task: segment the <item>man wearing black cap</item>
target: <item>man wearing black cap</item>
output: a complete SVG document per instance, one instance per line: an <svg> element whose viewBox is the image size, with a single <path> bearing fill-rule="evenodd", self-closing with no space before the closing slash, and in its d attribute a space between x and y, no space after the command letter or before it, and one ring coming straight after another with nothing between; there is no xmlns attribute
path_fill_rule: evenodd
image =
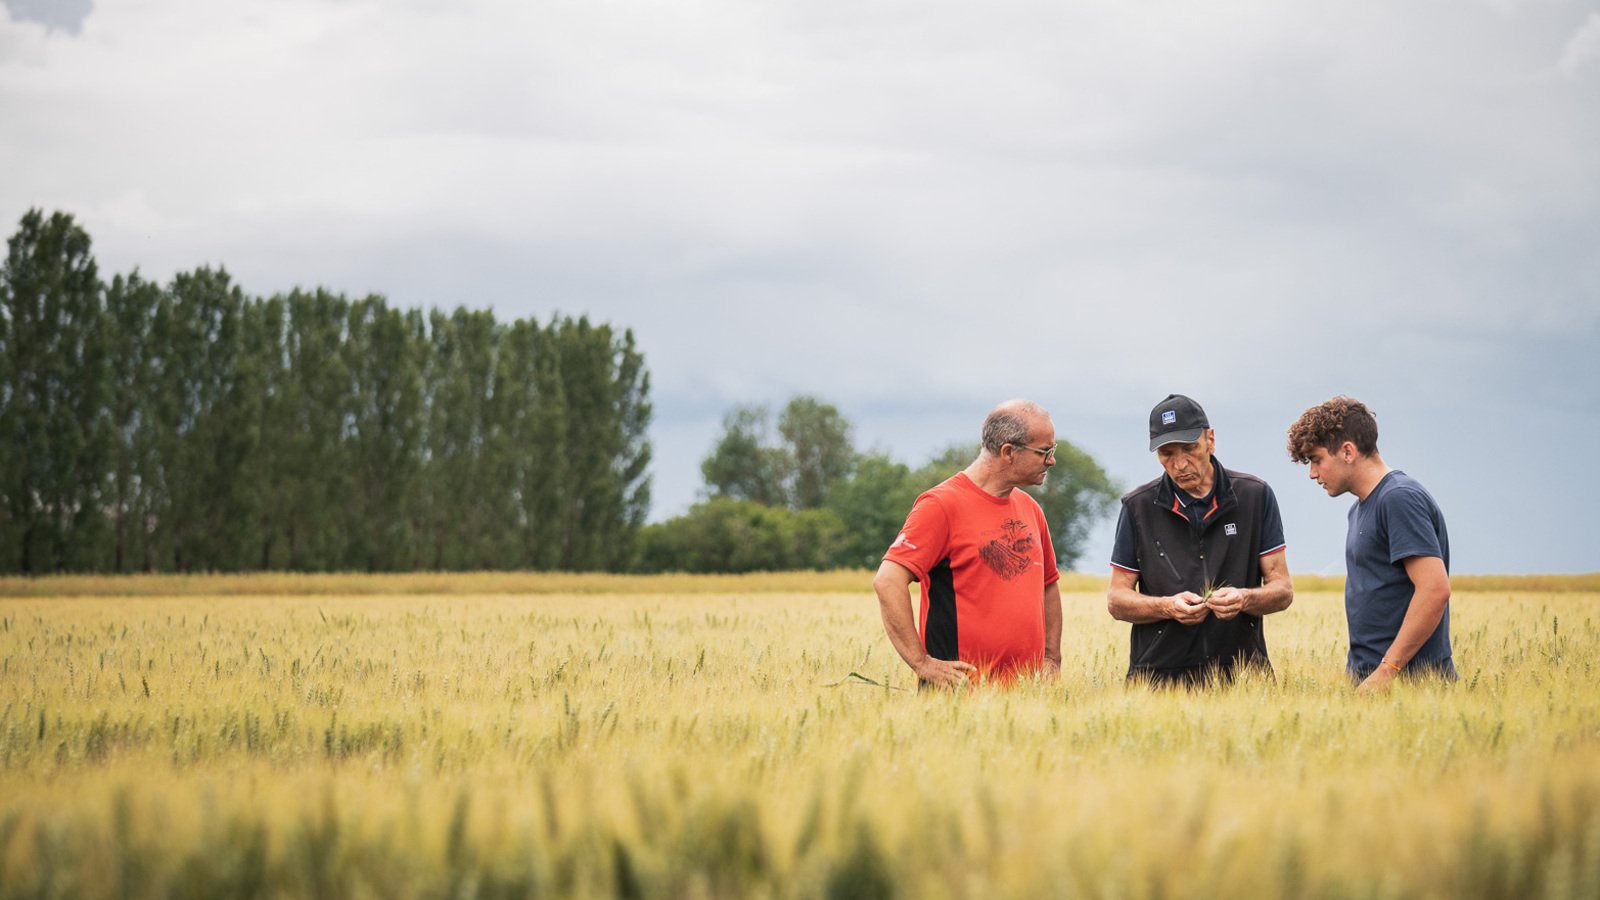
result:
<svg viewBox="0 0 1600 900"><path fill-rule="evenodd" d="M1129 679L1192 686L1216 680L1230 681L1241 664L1270 671L1261 617L1287 608L1294 600L1280 514L1272 489L1256 476L1223 468L1214 456L1215 436L1203 409L1189 397L1173 394L1158 403L1150 415L1150 446L1166 473L1123 497L1113 550L1108 609L1114 618L1132 623Z"/></svg>

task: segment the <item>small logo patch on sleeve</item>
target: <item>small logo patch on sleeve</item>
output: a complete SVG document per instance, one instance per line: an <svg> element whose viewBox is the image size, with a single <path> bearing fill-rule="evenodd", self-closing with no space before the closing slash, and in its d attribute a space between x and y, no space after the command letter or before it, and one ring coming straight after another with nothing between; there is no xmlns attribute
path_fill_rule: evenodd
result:
<svg viewBox="0 0 1600 900"><path fill-rule="evenodd" d="M909 540L904 532L901 532L891 545L890 550L902 547L915 550L919 548Z"/></svg>

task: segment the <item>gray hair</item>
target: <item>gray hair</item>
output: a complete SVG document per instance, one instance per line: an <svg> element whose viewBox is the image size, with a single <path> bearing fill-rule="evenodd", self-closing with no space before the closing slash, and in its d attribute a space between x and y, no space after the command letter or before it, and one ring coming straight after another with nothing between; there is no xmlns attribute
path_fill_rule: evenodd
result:
<svg viewBox="0 0 1600 900"><path fill-rule="evenodd" d="M984 422L982 430L982 448L992 454L998 454L1002 446L1007 443L1019 446L1025 446L1030 438L1032 424L1039 419L1048 417L1048 413L1036 403L1025 400L1012 400L1001 404L989 413Z"/></svg>

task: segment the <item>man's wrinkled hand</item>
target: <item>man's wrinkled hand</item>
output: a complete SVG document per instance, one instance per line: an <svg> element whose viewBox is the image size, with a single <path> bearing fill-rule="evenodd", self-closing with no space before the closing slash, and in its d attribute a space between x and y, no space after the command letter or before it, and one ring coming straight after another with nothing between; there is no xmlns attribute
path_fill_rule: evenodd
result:
<svg viewBox="0 0 1600 900"><path fill-rule="evenodd" d="M978 671L973 665L959 660L949 661L928 657L914 669L920 679L931 684L947 687L957 687L969 684L972 676Z"/></svg>
<svg viewBox="0 0 1600 900"><path fill-rule="evenodd" d="M1170 617L1181 624L1188 625L1196 624L1204 620L1210 609L1198 595L1187 591L1168 598L1168 609Z"/></svg>
<svg viewBox="0 0 1600 900"><path fill-rule="evenodd" d="M1223 587L1214 591L1206 601L1206 606L1220 619L1230 619L1243 612L1246 595L1244 590L1234 587Z"/></svg>

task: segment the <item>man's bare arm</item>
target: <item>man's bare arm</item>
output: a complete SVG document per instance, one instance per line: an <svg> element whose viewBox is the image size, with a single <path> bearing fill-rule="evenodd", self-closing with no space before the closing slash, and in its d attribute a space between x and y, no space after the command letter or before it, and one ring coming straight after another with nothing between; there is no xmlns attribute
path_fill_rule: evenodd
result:
<svg viewBox="0 0 1600 900"><path fill-rule="evenodd" d="M1145 595L1136 589L1138 574L1114 567L1111 574L1107 605L1112 618L1136 624L1141 624L1171 619L1185 625L1198 623L1206 617L1208 610L1197 595L1187 591L1171 597Z"/></svg>
<svg viewBox="0 0 1600 900"><path fill-rule="evenodd" d="M908 569L890 560L883 560L872 584L880 604L880 611L888 637L897 652L912 670L923 680L937 684L959 684L968 681L967 673L976 671L975 667L965 662L938 660L927 654L917 630L909 589L916 576Z"/></svg>
<svg viewBox="0 0 1600 900"><path fill-rule="evenodd" d="M1291 605L1293 600L1292 581L1286 559L1286 551L1281 550L1261 558L1261 569L1263 582L1260 586L1247 588L1224 587L1215 591L1206 603L1221 620L1231 618L1242 612L1260 616L1281 611Z"/></svg>
<svg viewBox="0 0 1600 900"><path fill-rule="evenodd" d="M1053 676L1059 673L1062 658L1061 653L1061 639L1063 623L1063 615L1059 582L1046 586L1043 596L1043 613L1045 634L1044 663L1044 670L1047 675Z"/></svg>
<svg viewBox="0 0 1600 900"><path fill-rule="evenodd" d="M1414 587L1413 595L1397 636L1386 652L1384 658L1388 665L1381 664L1358 688L1363 691L1379 690L1387 686L1411 660L1438 626L1442 619L1451 595L1449 576L1440 557L1407 557L1402 563Z"/></svg>

